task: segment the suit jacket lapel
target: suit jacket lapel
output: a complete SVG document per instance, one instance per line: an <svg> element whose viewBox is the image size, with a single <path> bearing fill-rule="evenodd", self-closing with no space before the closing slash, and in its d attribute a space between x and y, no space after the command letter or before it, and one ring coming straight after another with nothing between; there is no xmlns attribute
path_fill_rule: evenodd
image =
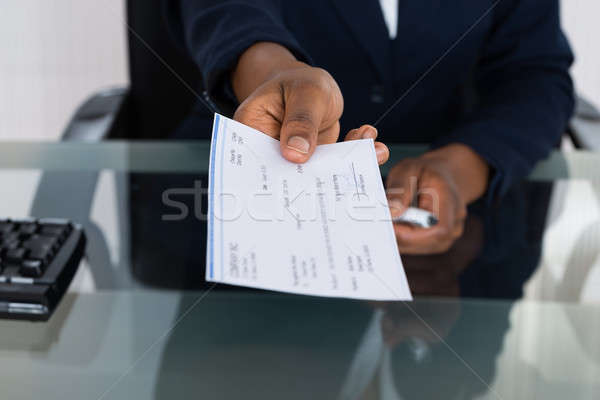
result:
<svg viewBox="0 0 600 400"><path fill-rule="evenodd" d="M389 33L385 24L379 2L375 0L366 1L352 0L332 0L336 9L346 24L350 32L358 43L363 49L370 60L373 67L383 82L389 82L391 79L391 44L389 38Z"/></svg>

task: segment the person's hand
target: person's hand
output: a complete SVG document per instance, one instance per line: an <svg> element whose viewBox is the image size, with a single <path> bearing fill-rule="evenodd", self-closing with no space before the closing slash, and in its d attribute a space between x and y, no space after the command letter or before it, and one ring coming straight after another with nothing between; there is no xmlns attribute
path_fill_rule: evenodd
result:
<svg viewBox="0 0 600 400"><path fill-rule="evenodd" d="M296 60L288 50L278 44L263 42L251 47L242 55L232 76L232 83L234 91L241 103L234 115L234 119L280 140L282 156L290 161L298 163L306 162L314 151L317 144L333 143L337 141L340 129L339 121L343 110L343 98L338 85L329 73L322 69L309 66Z"/></svg>
<svg viewBox="0 0 600 400"><path fill-rule="evenodd" d="M376 128L370 125L364 125L359 128L353 129L348 132L343 141L349 141L363 139L371 139L375 140L378 136L378 132ZM375 149L377 160L379 165L383 165L389 158L390 153L388 147L384 143L380 142L374 142Z"/></svg>
<svg viewBox="0 0 600 400"><path fill-rule="evenodd" d="M393 224L400 254L432 254L446 252L462 234L467 213L467 205L483 195L487 186L489 168L486 162L470 148L461 144L451 144L414 159L405 159L393 167L387 178L387 192L392 218L402 214L406 208L415 203L418 207L431 212L437 217L438 223L430 228L422 228L399 223Z"/></svg>

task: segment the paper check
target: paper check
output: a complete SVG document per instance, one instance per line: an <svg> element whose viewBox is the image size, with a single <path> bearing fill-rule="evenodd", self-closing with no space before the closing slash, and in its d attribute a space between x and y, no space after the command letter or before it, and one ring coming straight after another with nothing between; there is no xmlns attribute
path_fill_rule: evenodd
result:
<svg viewBox="0 0 600 400"><path fill-rule="evenodd" d="M206 280L242 286L309 295L378 300L408 300L412 299L395 240L392 223L372 140L361 140L318 146L312 158L305 164L294 164L281 157L279 141L251 128L216 113L213 128L210 163Z"/></svg>

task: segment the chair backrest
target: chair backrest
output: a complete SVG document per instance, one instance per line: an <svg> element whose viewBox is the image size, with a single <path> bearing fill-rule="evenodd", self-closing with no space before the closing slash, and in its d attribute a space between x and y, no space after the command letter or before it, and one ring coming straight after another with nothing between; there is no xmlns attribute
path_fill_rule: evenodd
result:
<svg viewBox="0 0 600 400"><path fill-rule="evenodd" d="M127 0L127 10L129 57L130 92L127 105L127 127L123 132L124 137L130 139L160 139L168 137L190 111L192 107L197 101L196 96L189 88L198 93L202 93L200 74L193 62L176 44L166 22L165 11L168 3L163 0Z"/></svg>
<svg viewBox="0 0 600 400"><path fill-rule="evenodd" d="M200 73L191 59L179 46L174 36L179 32L171 32L167 24L166 13L178 11L166 8L177 3L169 0L127 0L130 89L125 105L121 109L118 126L113 137L131 139L167 139L193 110L198 101L195 93L202 93ZM198 178L193 174L175 175L171 174L130 173L129 178L129 207L131 274L139 284L172 288L187 288L203 285L204 242L202 237L207 227L192 217L176 223L165 223L161 218L163 211L160 201L163 191L173 187L186 187ZM197 238L190 247L190 235Z"/></svg>

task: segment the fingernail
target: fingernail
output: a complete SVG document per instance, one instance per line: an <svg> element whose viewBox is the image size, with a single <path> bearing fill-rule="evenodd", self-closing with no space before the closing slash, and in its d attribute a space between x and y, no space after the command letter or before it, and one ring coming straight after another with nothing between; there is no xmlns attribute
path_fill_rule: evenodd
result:
<svg viewBox="0 0 600 400"><path fill-rule="evenodd" d="M301 153L306 154L309 152L310 145L308 141L302 137L298 136L293 136L289 138L287 143L287 147L297 151Z"/></svg>
<svg viewBox="0 0 600 400"><path fill-rule="evenodd" d="M403 205L401 201L396 199L390 199L388 203L389 208L393 218L398 217L403 214L402 213Z"/></svg>
<svg viewBox="0 0 600 400"><path fill-rule="evenodd" d="M377 148L375 149L376 153L377 161L382 162L386 155L386 150L382 148Z"/></svg>
<svg viewBox="0 0 600 400"><path fill-rule="evenodd" d="M371 126L364 126L360 128L361 130L361 137L364 139L375 139L377 136L377 129Z"/></svg>

